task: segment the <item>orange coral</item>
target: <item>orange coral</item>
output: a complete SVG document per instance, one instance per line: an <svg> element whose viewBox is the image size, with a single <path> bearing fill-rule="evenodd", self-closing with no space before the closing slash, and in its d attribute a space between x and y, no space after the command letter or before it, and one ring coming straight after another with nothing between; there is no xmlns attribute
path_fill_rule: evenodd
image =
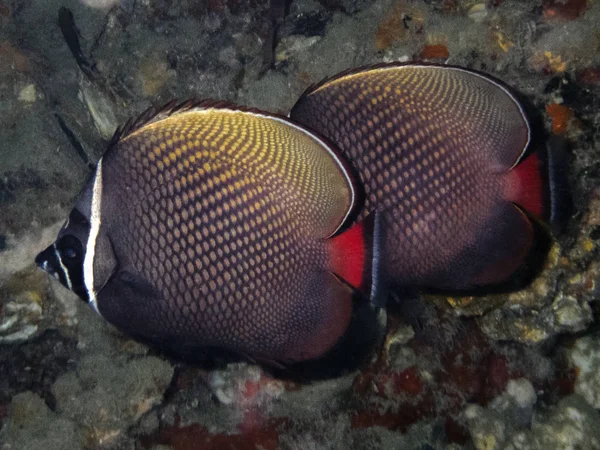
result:
<svg viewBox="0 0 600 450"><path fill-rule="evenodd" d="M432 45L426 45L422 50L419 56L423 59L447 59L449 56L449 52L447 46L443 44L436 44Z"/></svg>
<svg viewBox="0 0 600 450"><path fill-rule="evenodd" d="M584 12L587 6L587 0L549 0L544 2L543 11L543 17L547 19L574 20L581 16Z"/></svg>
<svg viewBox="0 0 600 450"><path fill-rule="evenodd" d="M376 32L376 46L377 50L382 50L388 48L395 42L403 38L406 32L403 21L403 3L401 2L394 5L388 16L379 26Z"/></svg>
<svg viewBox="0 0 600 450"><path fill-rule="evenodd" d="M573 110L565 105L553 103L546 106L546 110L552 120L552 130L554 134L561 135L565 134L567 131L569 123L573 116Z"/></svg>
<svg viewBox="0 0 600 450"><path fill-rule="evenodd" d="M9 17L11 14L10 8L2 3L1 1L0 3L0 16L5 17Z"/></svg>
<svg viewBox="0 0 600 450"><path fill-rule="evenodd" d="M28 72L30 68L30 63L29 59L9 42L7 41L0 41L0 59L3 63L0 67L0 71L7 71L11 69L21 72Z"/></svg>

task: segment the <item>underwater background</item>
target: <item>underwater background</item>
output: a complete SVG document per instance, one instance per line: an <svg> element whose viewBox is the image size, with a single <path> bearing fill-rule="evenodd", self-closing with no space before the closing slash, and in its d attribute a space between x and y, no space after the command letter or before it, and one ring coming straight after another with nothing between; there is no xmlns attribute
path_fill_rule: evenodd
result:
<svg viewBox="0 0 600 450"><path fill-rule="evenodd" d="M600 4L599 0L405 0L217 0L195 1L127 0L0 0L0 403L0 449L452 449L600 449L600 339L597 322L600 311ZM390 304L385 338L373 358L356 371L312 381L276 376L257 365L226 360L201 364L164 355L117 332L74 295L33 265L34 255L51 243L117 126L152 105L193 97L221 99L285 115L308 85L346 69L372 63L416 60L458 65L486 72L508 83L530 100L550 132L569 140L569 177L575 203L568 229L550 247L540 275L523 290L464 296L422 294L426 320L416 325L406 318L406 306Z"/></svg>

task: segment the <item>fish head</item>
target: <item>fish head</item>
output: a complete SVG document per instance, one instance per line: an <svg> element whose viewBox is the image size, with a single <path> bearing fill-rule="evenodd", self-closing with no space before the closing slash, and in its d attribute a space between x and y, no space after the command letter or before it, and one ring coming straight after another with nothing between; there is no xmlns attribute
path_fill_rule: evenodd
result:
<svg viewBox="0 0 600 450"><path fill-rule="evenodd" d="M90 221L76 206L71 212L68 219L60 230L56 240L48 247L37 255L35 259L36 265L48 273L69 289L75 292L78 296L87 301L88 296L84 282L83 268L85 256L85 247L90 231Z"/></svg>

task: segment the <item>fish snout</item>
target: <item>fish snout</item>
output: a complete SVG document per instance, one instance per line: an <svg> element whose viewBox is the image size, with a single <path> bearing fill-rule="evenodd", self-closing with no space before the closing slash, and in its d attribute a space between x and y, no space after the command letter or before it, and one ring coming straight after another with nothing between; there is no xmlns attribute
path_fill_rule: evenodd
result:
<svg viewBox="0 0 600 450"><path fill-rule="evenodd" d="M56 276L58 270L59 264L57 260L56 254L52 245L47 248L38 254L35 259L35 263L38 267L47 272L52 276Z"/></svg>

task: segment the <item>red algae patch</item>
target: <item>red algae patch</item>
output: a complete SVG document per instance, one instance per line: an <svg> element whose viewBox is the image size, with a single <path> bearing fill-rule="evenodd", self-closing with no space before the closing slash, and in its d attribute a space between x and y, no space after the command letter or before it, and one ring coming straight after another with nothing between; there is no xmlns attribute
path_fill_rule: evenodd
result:
<svg viewBox="0 0 600 450"><path fill-rule="evenodd" d="M531 371L528 362L512 359L482 333L475 321L469 320L461 324L459 331L448 346L440 349L438 344L430 344L417 338L407 345L419 356L418 363L407 368L395 369L387 361L389 355L380 355L376 362L362 372L355 378L352 391L360 407L350 413L352 428L359 429L377 426L404 432L413 424L437 417L444 418L447 437L451 442L462 444L468 441L468 433L462 424L456 419L468 404L487 406L506 391L509 381L521 378ZM549 377L541 379L533 376L532 383L550 401L573 393L574 372L570 367L565 366Z"/></svg>
<svg viewBox="0 0 600 450"><path fill-rule="evenodd" d="M419 58L424 59L447 59L449 56L449 52L447 46L443 44L435 44L431 45L426 45L419 54Z"/></svg>
<svg viewBox="0 0 600 450"><path fill-rule="evenodd" d="M0 17L8 17L11 15L11 11L10 8L1 2L0 3Z"/></svg>
<svg viewBox="0 0 600 450"><path fill-rule="evenodd" d="M544 2L543 9L543 17L546 19L555 19L567 21L576 19L583 15L587 7L587 0L548 0Z"/></svg>
<svg viewBox="0 0 600 450"><path fill-rule="evenodd" d="M267 450L277 450L279 446L279 434L278 430L281 420L273 420L268 422L261 427L248 430L242 433L229 435L220 433L212 434L203 425L195 424L182 427L175 425L162 428L154 435L144 437L140 440L143 448L148 449L156 445L167 445L176 450L253 450L260 448Z"/></svg>
<svg viewBox="0 0 600 450"><path fill-rule="evenodd" d="M583 84L593 86L600 86L600 67L589 67L584 69L577 74L577 81Z"/></svg>
<svg viewBox="0 0 600 450"><path fill-rule="evenodd" d="M7 41L0 41L0 59L4 62L0 66L0 72L7 72L13 69L19 72L28 72L30 69L30 62L28 57L26 56L9 42Z"/></svg>

